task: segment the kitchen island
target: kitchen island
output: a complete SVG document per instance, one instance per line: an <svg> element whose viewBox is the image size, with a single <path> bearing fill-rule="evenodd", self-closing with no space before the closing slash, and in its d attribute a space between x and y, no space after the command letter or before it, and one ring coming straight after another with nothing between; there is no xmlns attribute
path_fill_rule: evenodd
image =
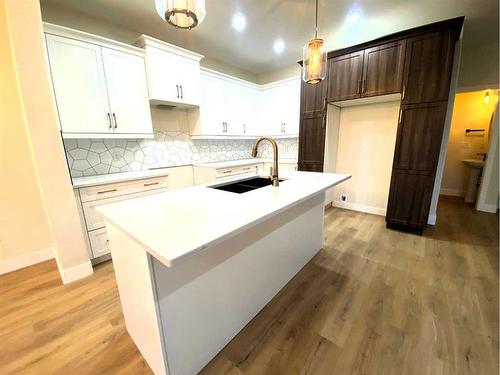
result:
<svg viewBox="0 0 500 375"><path fill-rule="evenodd" d="M351 175L288 171L282 174L279 187L266 186L240 194L219 189L221 184L197 186L113 203L98 207L106 222L115 273L127 330L155 374L194 374L200 371L287 283L323 246L324 206L325 190L348 179Z"/></svg>

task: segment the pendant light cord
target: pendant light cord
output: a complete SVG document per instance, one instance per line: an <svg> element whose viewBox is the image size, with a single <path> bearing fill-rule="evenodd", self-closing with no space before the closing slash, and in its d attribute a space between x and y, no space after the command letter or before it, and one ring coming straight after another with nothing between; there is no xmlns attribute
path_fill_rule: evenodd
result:
<svg viewBox="0 0 500 375"><path fill-rule="evenodd" d="M315 39L317 39L318 31L318 0L316 0L316 11L315 15L316 13L315 20Z"/></svg>

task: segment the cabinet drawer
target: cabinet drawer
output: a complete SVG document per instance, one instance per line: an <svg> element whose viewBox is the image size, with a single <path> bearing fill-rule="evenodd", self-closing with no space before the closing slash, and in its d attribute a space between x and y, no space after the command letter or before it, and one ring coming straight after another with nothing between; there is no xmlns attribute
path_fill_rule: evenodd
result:
<svg viewBox="0 0 500 375"><path fill-rule="evenodd" d="M109 246L109 241L105 227L100 229L94 230L89 232L89 237L92 253L94 257L98 257L110 253Z"/></svg>
<svg viewBox="0 0 500 375"><path fill-rule="evenodd" d="M230 168L217 169L216 172L216 178L222 178L226 177L233 176L248 174L257 174L260 172L258 166L262 164L255 164L253 165L249 165Z"/></svg>
<svg viewBox="0 0 500 375"><path fill-rule="evenodd" d="M163 192L168 189L164 188L155 188L134 193L108 198L95 200L82 203L84 217L86 223L87 231L89 231L105 227L104 219L96 209L97 206L140 196Z"/></svg>
<svg viewBox="0 0 500 375"><path fill-rule="evenodd" d="M157 177L118 183L109 184L80 188L80 193L81 201L85 202L129 194L153 189L168 188L168 176L160 176L162 177Z"/></svg>

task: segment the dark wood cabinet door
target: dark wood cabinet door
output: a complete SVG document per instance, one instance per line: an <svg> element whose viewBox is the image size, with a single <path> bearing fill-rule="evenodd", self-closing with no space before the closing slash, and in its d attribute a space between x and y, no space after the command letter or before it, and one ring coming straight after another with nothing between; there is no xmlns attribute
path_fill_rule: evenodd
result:
<svg viewBox="0 0 500 375"><path fill-rule="evenodd" d="M423 171L435 171L439 156L446 113L447 106L447 102L440 102L436 103L430 103L407 105L402 105L400 111L393 166L394 169L416 170Z"/></svg>
<svg viewBox="0 0 500 375"><path fill-rule="evenodd" d="M323 115L315 117L304 117L300 119L299 141L298 164L298 169L303 171L323 172L324 157L326 126L326 116Z"/></svg>
<svg viewBox="0 0 500 375"><path fill-rule="evenodd" d="M406 47L405 67L404 72L402 104L442 101L448 100L449 91L454 54L454 39L451 31L440 31L426 34L408 39Z"/></svg>
<svg viewBox="0 0 500 375"><path fill-rule="evenodd" d="M362 84L362 96L366 97L396 93L400 93L402 88L402 83L406 41L404 40L386 44L366 49L364 53L363 79Z"/></svg>
<svg viewBox="0 0 500 375"><path fill-rule="evenodd" d="M316 116L320 113L326 113L326 81L324 80L316 84L310 84L302 81L301 86L301 97L300 114L302 117L307 116Z"/></svg>
<svg viewBox="0 0 500 375"><path fill-rule="evenodd" d="M386 222L390 224L401 225L423 229L427 223L432 194L434 183L434 173L413 171L409 172L405 171L394 171L392 175L388 206L386 217Z"/></svg>
<svg viewBox="0 0 500 375"><path fill-rule="evenodd" d="M327 98L328 102L333 102L357 98L361 97L361 88L363 68L363 62L364 50L348 54L329 59L328 64L328 94Z"/></svg>

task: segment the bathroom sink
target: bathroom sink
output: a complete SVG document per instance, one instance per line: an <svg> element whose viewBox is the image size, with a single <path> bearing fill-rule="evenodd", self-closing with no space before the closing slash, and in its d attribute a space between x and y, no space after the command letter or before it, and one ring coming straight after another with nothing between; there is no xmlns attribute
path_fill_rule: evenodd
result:
<svg viewBox="0 0 500 375"><path fill-rule="evenodd" d="M248 179L235 181L223 184L212 186L208 186L211 188L240 194L260 188L273 184L270 178L256 177ZM281 182L284 180L280 179L279 181Z"/></svg>
<svg viewBox="0 0 500 375"><path fill-rule="evenodd" d="M474 169L481 169L483 168L485 163L483 160L477 159L466 159L461 161L468 166Z"/></svg>

